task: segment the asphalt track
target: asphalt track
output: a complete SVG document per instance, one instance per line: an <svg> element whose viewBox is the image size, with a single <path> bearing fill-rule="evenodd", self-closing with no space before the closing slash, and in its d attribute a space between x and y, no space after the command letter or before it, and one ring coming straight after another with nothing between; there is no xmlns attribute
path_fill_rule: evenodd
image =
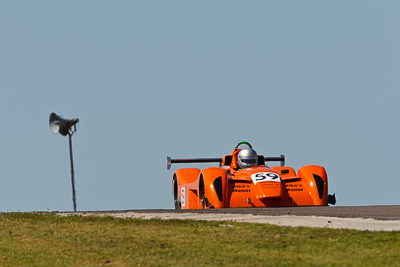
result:
<svg viewBox="0 0 400 267"><path fill-rule="evenodd" d="M196 210L168 210L163 209L157 210L137 210L103 211L92 211L73 213L60 213L60 215L80 214L85 216L90 215L105 215L123 218L136 218L149 219L153 218L168 219L181 219L223 221L229 221L259 223L273 224L275 225L297 227L301 226L306 227L317 227L343 229L350 229L374 231L400 231L400 205L390 205L388 206L321 206L299 207L277 207L255 208L240 208L218 209Z"/></svg>
<svg viewBox="0 0 400 267"><path fill-rule="evenodd" d="M111 213L129 212L146 213L185 213L208 214L248 214L257 215L280 216L284 215L303 216L322 216L327 217L350 218L368 218L382 220L400 220L400 205L393 205L389 206L319 206L297 207L280 207L246 208L207 209L205 210L170 210L166 209L154 210L137 210L115 211L108 211Z"/></svg>

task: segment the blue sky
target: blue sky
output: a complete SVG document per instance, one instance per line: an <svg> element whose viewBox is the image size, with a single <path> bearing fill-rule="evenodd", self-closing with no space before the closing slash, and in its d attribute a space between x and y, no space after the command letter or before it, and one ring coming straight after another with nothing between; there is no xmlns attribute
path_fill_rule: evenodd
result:
<svg viewBox="0 0 400 267"><path fill-rule="evenodd" d="M114 1L1 1L0 6L0 145L0 211L57 211L72 210L68 138L50 133L48 119L51 112L80 119L78 131L72 136L78 210L164 209L173 207L171 176L176 168L208 165L174 165L170 171L166 171L166 157L219 157L230 152L239 141L248 140L260 155L272 156L286 155L287 165L296 168L309 164L318 164L327 168L330 193L336 193L339 205L366 205L399 204L398 191L400 180L397 173L400 145L399 107L400 93L400 5L397 1Z"/></svg>

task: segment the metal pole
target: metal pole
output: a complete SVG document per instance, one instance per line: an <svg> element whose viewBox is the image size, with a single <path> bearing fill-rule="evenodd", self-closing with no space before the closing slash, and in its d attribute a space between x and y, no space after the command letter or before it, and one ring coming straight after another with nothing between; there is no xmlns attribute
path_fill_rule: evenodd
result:
<svg viewBox="0 0 400 267"><path fill-rule="evenodd" d="M73 163L72 146L72 134L73 134L71 130L70 129L68 136L69 134L69 147L70 157L71 175L72 190L73 200L73 204L74 212L76 212L76 197L75 188L74 171Z"/></svg>

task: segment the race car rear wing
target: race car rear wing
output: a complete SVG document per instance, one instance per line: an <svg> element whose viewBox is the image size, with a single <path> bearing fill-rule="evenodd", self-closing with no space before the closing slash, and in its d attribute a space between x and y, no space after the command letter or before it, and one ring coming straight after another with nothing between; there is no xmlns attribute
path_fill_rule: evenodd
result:
<svg viewBox="0 0 400 267"><path fill-rule="evenodd" d="M177 163L222 163L223 159L224 158L198 158L178 159L172 159L172 158L168 156L167 159L167 170L169 170L170 169L172 164ZM282 155L279 157L264 157L260 155L259 156L259 162L263 162L261 161L268 162L277 161L281 162L281 166L285 166L285 157L286 156Z"/></svg>

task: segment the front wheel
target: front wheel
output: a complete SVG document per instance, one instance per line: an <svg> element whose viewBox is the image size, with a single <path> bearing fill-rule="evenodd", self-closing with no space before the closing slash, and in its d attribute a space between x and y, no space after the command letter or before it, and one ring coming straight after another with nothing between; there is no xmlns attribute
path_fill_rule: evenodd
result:
<svg viewBox="0 0 400 267"><path fill-rule="evenodd" d="M179 197L178 199L178 186L177 177L175 176L173 180L173 190L174 202L174 206L176 210L181 209L181 202Z"/></svg>
<svg viewBox="0 0 400 267"><path fill-rule="evenodd" d="M205 196L204 183L204 181L202 177L200 178L199 189L199 195L202 206L202 209L205 209L207 205L207 200Z"/></svg>

